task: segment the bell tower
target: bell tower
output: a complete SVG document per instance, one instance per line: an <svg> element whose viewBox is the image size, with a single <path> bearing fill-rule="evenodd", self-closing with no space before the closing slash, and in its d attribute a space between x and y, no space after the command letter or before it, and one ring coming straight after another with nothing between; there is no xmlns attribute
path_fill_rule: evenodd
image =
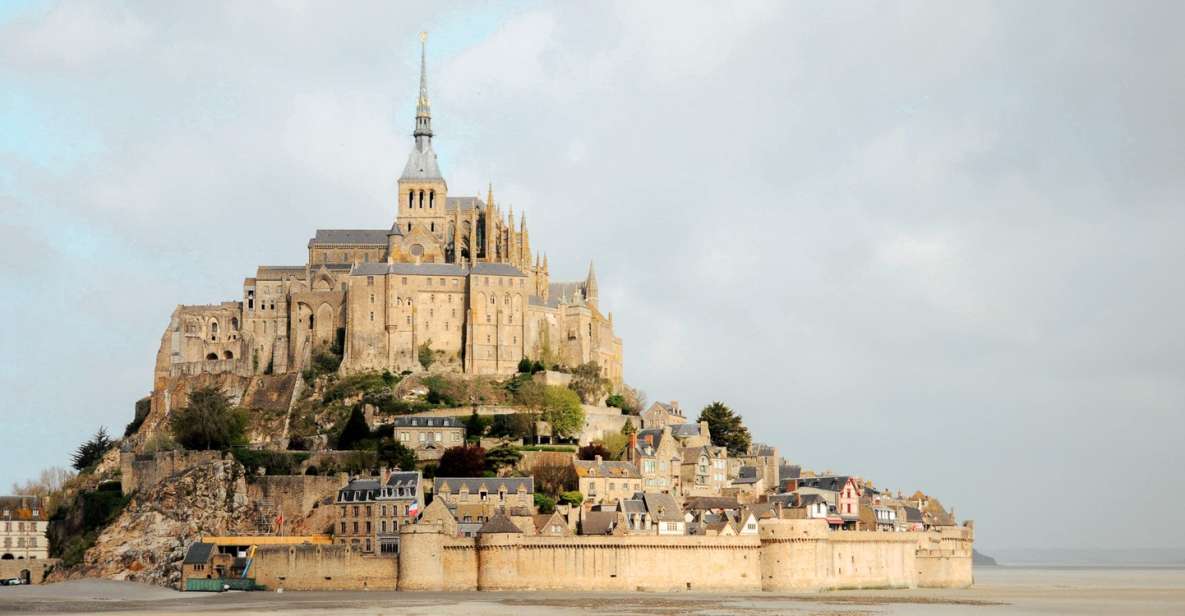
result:
<svg viewBox="0 0 1185 616"><path fill-rule="evenodd" d="M446 243L447 218L445 206L447 195L447 185L438 167L437 158L432 146L433 135L426 72L426 31L420 34L421 50L421 68L414 129L414 145L398 183L396 227L406 236L419 228L437 238L441 245Z"/></svg>

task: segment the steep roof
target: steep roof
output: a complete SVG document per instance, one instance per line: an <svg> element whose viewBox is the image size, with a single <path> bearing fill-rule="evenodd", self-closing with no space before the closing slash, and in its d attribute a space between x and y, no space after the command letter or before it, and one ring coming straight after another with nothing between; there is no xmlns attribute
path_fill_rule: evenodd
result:
<svg viewBox="0 0 1185 616"><path fill-rule="evenodd" d="M452 263L362 263L354 265L351 271L351 275L384 275L388 274L409 275L444 276L465 276L470 274L518 277L527 277L523 272L511 265L500 263L479 263L469 267L464 267L458 264Z"/></svg>
<svg viewBox="0 0 1185 616"><path fill-rule="evenodd" d="M193 542L189 547L183 560L183 564L188 565L205 564L209 562L215 546L214 544L199 542Z"/></svg>
<svg viewBox="0 0 1185 616"><path fill-rule="evenodd" d="M672 435L678 438L682 438L695 437L700 435L700 427L698 423L684 423L680 424L671 424L670 426Z"/></svg>
<svg viewBox="0 0 1185 616"><path fill-rule="evenodd" d="M48 513L45 509L41 498L37 496L5 496L0 498L0 519L7 520L43 521L48 519Z"/></svg>
<svg viewBox="0 0 1185 616"><path fill-rule="evenodd" d="M735 497L699 496L687 498L684 504L684 508L689 511L715 509L735 509L739 508L739 503Z"/></svg>
<svg viewBox="0 0 1185 616"><path fill-rule="evenodd" d="M677 503L671 495L663 493L651 492L644 492L640 494L645 504L647 510L653 519L657 521L680 522L684 521L681 510ZM639 495L635 495L636 500Z"/></svg>
<svg viewBox="0 0 1185 616"><path fill-rule="evenodd" d="M843 489L849 478L848 476L829 476L825 477L800 478L798 483L800 487L811 487L829 491L838 492Z"/></svg>
<svg viewBox="0 0 1185 616"><path fill-rule="evenodd" d="M637 478L641 478L636 466L629 462L617 461L594 461L578 460L573 462L576 473L579 477Z"/></svg>
<svg viewBox="0 0 1185 616"><path fill-rule="evenodd" d="M395 418L393 423L396 428L409 427L437 427L448 428L463 427L462 421L455 417L426 417L411 415L403 415Z"/></svg>
<svg viewBox="0 0 1185 616"><path fill-rule="evenodd" d="M508 534L515 533L522 534L522 530L517 526L503 513L498 513L489 519L477 532L479 534Z"/></svg>
<svg viewBox="0 0 1185 616"><path fill-rule="evenodd" d="M617 519L617 513L612 511L591 511L584 514L584 517L581 523L581 534L586 535L606 535L611 534Z"/></svg>
<svg viewBox="0 0 1185 616"><path fill-rule="evenodd" d="M445 207L446 211L458 210L465 211L476 209L484 209L485 204L480 198L473 196L450 196L446 198Z"/></svg>
<svg viewBox="0 0 1185 616"><path fill-rule="evenodd" d="M309 246L324 245L373 245L386 246L389 231L385 229L317 229L315 235L309 242Z"/></svg>
<svg viewBox="0 0 1185 616"><path fill-rule="evenodd" d="M444 491L446 487L449 492L460 492L463 486L471 493L479 492L483 485L488 493L497 493L504 485L506 493L516 493L520 488L524 488L527 493L534 493L533 477L500 477L446 478L437 477L433 480L434 493L439 494Z"/></svg>

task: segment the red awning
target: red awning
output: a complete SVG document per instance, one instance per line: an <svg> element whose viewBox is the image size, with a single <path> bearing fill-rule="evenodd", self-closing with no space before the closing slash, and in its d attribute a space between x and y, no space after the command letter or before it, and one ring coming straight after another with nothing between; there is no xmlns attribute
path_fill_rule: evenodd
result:
<svg viewBox="0 0 1185 616"><path fill-rule="evenodd" d="M842 518L835 516L828 516L826 519L829 524L836 525L841 525L845 522Z"/></svg>

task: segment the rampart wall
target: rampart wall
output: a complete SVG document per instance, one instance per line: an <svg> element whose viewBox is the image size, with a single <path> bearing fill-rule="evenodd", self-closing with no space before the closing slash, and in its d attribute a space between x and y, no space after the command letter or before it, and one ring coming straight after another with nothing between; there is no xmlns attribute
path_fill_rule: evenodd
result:
<svg viewBox="0 0 1185 616"><path fill-rule="evenodd" d="M177 450L159 452L148 454L140 454L129 452L120 452L120 477L122 493L129 494L142 487L150 487L172 475L202 464L222 460L222 453L217 451L188 451Z"/></svg>
<svg viewBox="0 0 1185 616"><path fill-rule="evenodd" d="M964 587L971 585L971 529L950 529L928 533L830 532L823 520L762 520L758 536L724 537L683 536L673 537L645 536L605 537L599 536L547 537L487 533L474 538L449 538L432 526L407 526L400 538L403 564L398 587L402 590L564 590L620 591L630 590L787 591L862 588Z"/></svg>
<svg viewBox="0 0 1185 616"><path fill-rule="evenodd" d="M272 475L253 477L248 483L248 498L254 502L269 502L277 513L283 513L285 519L294 522L304 517L316 507L331 504L338 491L348 482L348 476L343 474L332 476Z"/></svg>
<svg viewBox="0 0 1185 616"><path fill-rule="evenodd" d="M357 556L343 546L270 547L257 559L255 576L260 583L292 589L319 589L396 588L403 591L541 590L612 591L653 590L657 591L796 592L836 589L877 588L965 587L971 585L971 527L923 533L830 532L822 520L762 520L758 536L720 537L690 536L592 536L546 537L508 533L482 534L475 538L456 538L441 532L439 524L420 524L403 527L399 559Z"/></svg>
<svg viewBox="0 0 1185 616"><path fill-rule="evenodd" d="M289 545L260 546L256 550L248 575L269 589L282 588L289 590L341 590L392 589L396 586L399 567L397 558L366 557L354 552L346 545L307 545Z"/></svg>

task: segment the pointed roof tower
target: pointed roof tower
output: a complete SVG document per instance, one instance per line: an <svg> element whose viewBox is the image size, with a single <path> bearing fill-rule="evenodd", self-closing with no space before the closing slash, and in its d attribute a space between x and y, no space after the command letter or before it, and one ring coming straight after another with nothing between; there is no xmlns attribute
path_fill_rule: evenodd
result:
<svg viewBox="0 0 1185 616"><path fill-rule="evenodd" d="M435 153L432 148L432 136L430 106L427 86L426 67L426 46L427 32L420 32L421 48L421 68L420 81L416 109L415 129L413 133L415 140L415 146L410 155L400 180L443 179L439 170Z"/></svg>
<svg viewBox="0 0 1185 616"><path fill-rule="evenodd" d="M589 302L595 304L598 296L598 287L593 263L590 259L590 265L586 281L586 297Z"/></svg>

